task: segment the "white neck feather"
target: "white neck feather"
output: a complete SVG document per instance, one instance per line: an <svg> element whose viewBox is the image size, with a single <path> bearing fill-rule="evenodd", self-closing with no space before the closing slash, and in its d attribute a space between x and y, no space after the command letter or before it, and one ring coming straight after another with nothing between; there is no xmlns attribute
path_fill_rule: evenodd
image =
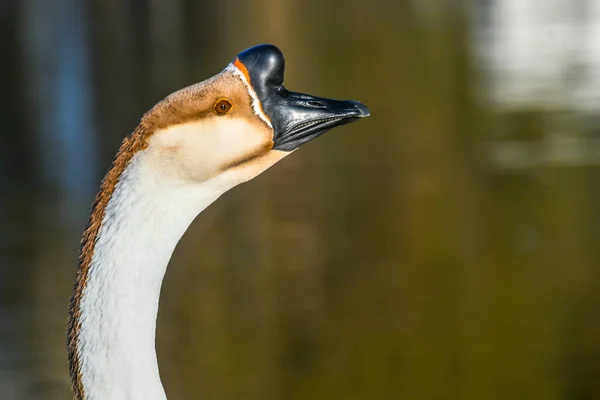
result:
<svg viewBox="0 0 600 400"><path fill-rule="evenodd" d="M170 258L177 243L195 217L235 183L224 178L216 178L200 184L184 183L161 177L143 159L149 155L142 151L135 155L123 173L108 204L93 254L88 279L81 302L81 325L78 343L82 382L87 399L94 400L153 400L166 398L160 379L155 349L155 331L161 285Z"/></svg>

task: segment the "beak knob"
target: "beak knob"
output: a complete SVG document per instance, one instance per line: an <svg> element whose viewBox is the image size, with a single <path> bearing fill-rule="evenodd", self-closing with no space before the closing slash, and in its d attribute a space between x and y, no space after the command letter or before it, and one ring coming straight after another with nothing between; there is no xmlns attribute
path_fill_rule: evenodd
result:
<svg viewBox="0 0 600 400"><path fill-rule="evenodd" d="M283 54L280 49L273 45L267 44L264 44L255 46L244 51L238 55L237 59L244 64L250 77L251 84L256 91L261 100L271 91L276 90L283 85L284 77L285 62Z"/></svg>

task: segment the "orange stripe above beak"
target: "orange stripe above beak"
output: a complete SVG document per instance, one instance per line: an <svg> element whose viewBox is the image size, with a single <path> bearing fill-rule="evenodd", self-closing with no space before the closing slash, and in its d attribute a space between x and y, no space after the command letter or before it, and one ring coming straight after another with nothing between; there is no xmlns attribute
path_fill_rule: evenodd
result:
<svg viewBox="0 0 600 400"><path fill-rule="evenodd" d="M252 87L252 83L251 81L249 72L245 64L238 58L236 58L233 63L233 64L245 77L248 84L253 91L255 89ZM269 120L269 123L271 121L270 116L266 114L263 108L262 103L258 99L257 97L257 102L263 115Z"/></svg>
<svg viewBox="0 0 600 400"><path fill-rule="evenodd" d="M248 70L243 62L238 59L240 58L236 58L234 62L234 66L238 68L244 75L246 78L247 82L251 85L250 75L249 74Z"/></svg>

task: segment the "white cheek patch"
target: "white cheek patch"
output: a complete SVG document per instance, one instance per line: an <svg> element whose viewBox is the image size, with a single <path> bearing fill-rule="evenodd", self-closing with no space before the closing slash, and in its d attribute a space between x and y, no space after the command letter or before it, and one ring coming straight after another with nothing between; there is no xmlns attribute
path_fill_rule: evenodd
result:
<svg viewBox="0 0 600 400"><path fill-rule="evenodd" d="M274 129L268 117L264 113L259 99L256 93L251 84L248 80L245 74L241 71L232 63L231 63L224 69L230 72L239 77L243 81L247 88L250 96L252 100L252 107L256 115L262 120L266 123L269 128Z"/></svg>

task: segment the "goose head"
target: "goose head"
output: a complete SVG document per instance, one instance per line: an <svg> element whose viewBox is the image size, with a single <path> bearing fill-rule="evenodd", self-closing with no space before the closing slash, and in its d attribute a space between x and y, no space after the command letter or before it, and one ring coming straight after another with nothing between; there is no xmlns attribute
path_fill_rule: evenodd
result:
<svg viewBox="0 0 600 400"><path fill-rule="evenodd" d="M230 187L253 178L301 146L334 127L368 116L369 112L366 106L356 101L333 100L289 91L284 86L285 61L282 52L274 45L259 45L243 51L221 72L208 80L185 88L172 94L159 103L145 115L139 128L151 132L145 145L155 174L186 182L203 182L218 178Z"/></svg>

